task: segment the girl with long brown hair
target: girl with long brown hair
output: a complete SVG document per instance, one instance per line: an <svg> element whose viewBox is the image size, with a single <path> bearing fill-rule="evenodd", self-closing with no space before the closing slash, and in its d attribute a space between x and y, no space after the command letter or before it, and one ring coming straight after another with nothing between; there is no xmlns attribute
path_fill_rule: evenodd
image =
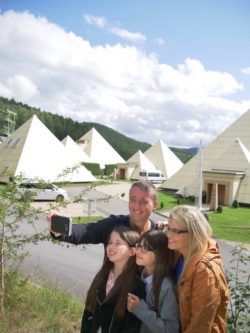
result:
<svg viewBox="0 0 250 333"><path fill-rule="evenodd" d="M118 227L111 232L106 249L106 256L102 267L94 279L88 292L82 323L81 333L135 333L139 333L141 322L137 317L127 311L127 296L129 292L135 293L139 297L145 298L145 287L143 282L137 274L137 266L135 260L135 245L139 238L139 233L126 227Z"/></svg>
<svg viewBox="0 0 250 333"><path fill-rule="evenodd" d="M139 266L143 266L142 277L146 286L146 301L130 293L128 295L128 310L138 317L142 322L140 333L179 333L179 319L177 299L174 284L171 277L171 273L173 268L173 252L167 248L167 236L161 231L155 230L151 230L141 235L136 247L136 262Z"/></svg>

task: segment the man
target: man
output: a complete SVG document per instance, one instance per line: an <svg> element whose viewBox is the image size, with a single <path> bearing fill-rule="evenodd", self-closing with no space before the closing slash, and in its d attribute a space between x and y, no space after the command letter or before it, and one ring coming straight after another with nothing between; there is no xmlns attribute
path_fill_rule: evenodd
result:
<svg viewBox="0 0 250 333"><path fill-rule="evenodd" d="M112 215L95 223L81 224L73 224L71 236L63 236L57 233L52 232L50 227L51 225L51 218L54 213L50 213L48 216L48 221L49 229L53 238L66 242L78 245L79 244L95 244L102 243L106 245L110 233L116 226L123 225L135 230L140 234L150 229L157 228L149 218L152 211L156 208L158 203L156 190L153 184L143 181L139 181L132 184L129 193L129 207L130 215Z"/></svg>

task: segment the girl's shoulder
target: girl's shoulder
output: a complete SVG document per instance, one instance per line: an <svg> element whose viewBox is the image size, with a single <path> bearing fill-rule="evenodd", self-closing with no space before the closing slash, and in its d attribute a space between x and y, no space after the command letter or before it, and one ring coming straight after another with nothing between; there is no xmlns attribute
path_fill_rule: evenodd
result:
<svg viewBox="0 0 250 333"><path fill-rule="evenodd" d="M176 287L174 283L171 278L165 277L162 282L161 289L161 293L166 293L170 291L168 290L174 290L174 292L176 291Z"/></svg>
<svg viewBox="0 0 250 333"><path fill-rule="evenodd" d="M162 286L170 287L174 286L174 283L171 278L167 277L164 277L163 281L162 282Z"/></svg>

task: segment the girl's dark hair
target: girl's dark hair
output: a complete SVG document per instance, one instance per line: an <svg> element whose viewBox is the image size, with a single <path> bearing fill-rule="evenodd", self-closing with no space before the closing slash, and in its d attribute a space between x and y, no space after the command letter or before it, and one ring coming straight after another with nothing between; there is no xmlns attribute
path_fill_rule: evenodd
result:
<svg viewBox="0 0 250 333"><path fill-rule="evenodd" d="M153 287L154 305L157 312L158 310L160 289L164 278L167 277L172 279L172 275L174 263L173 251L168 248L168 239L165 233L161 231L157 230L150 230L141 235L141 236L138 242L153 251L155 255L155 266L153 274L153 282L152 289Z"/></svg>
<svg viewBox="0 0 250 333"><path fill-rule="evenodd" d="M118 276L113 287L107 296L104 302L115 294L119 294L118 300L114 312L117 319L122 319L125 315L127 307L127 295L131 290L132 284L136 277L138 268L135 259L135 255L129 258L124 268L122 273ZM100 270L95 277L88 291L86 302L86 308L92 313L94 313L96 305L96 293L102 280L106 277L113 268L114 264L105 256L104 262ZM135 231L123 226L120 226L114 229L113 229L111 233L114 232L118 233L121 238L127 243L129 247L134 247L137 242L139 238L139 234Z"/></svg>

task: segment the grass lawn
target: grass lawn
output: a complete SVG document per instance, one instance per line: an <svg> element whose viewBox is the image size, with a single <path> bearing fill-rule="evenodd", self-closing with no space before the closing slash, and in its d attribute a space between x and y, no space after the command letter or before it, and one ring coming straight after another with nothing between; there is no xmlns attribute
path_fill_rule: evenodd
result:
<svg viewBox="0 0 250 333"><path fill-rule="evenodd" d="M212 227L214 235L216 238L234 241L246 243L250 243L250 208L233 208L224 208L222 213L218 213L216 212L209 214L209 221Z"/></svg>
<svg viewBox="0 0 250 333"><path fill-rule="evenodd" d="M68 293L63 292L56 286L46 284L39 286L33 284L14 273L10 273L6 275L6 288L5 311L4 317L0 321L0 332L4 333L78 333L80 330L80 326L83 309L83 303L79 302Z"/></svg>
<svg viewBox="0 0 250 333"><path fill-rule="evenodd" d="M85 216L81 216L83 217L73 217L72 219L73 223L78 224L82 224L86 223L95 222L105 217L101 216L89 216L91 217Z"/></svg>
<svg viewBox="0 0 250 333"><path fill-rule="evenodd" d="M157 210L163 209L164 210L168 210L172 208L178 204L185 204L192 205L194 204L192 200L188 199L178 199L171 193L169 193L165 191L158 191L158 206Z"/></svg>

